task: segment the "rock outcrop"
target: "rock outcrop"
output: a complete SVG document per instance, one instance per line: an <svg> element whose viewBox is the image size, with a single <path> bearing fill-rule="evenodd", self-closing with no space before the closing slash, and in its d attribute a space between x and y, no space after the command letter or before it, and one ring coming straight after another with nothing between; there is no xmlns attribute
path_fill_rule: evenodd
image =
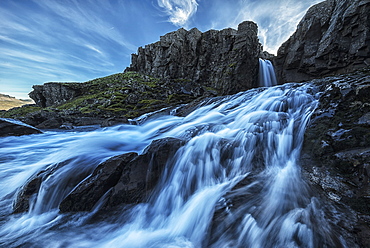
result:
<svg viewBox="0 0 370 248"><path fill-rule="evenodd" d="M280 83L291 82L299 82L319 78L330 75L334 75L351 72L370 65L370 0L327 0L311 7L299 24L296 31L280 48L274 62Z"/></svg>
<svg viewBox="0 0 370 248"><path fill-rule="evenodd" d="M99 165L94 171L90 177L73 190L60 205L60 210L64 212L91 211L96 204L100 203L103 209L112 208L124 204L136 204L141 202L147 198L156 185L164 169L167 162L184 143L183 141L173 138L163 138L165 139L156 140L151 143L140 156L135 153L129 153L114 157Z"/></svg>
<svg viewBox="0 0 370 248"><path fill-rule="evenodd" d="M112 208L126 204L133 204L141 202L147 197L157 184L167 162L184 143L184 141L173 138L165 138L154 141L146 148L142 154L132 153L127 153L113 157L102 163L97 166L90 176L83 180L90 173L81 171L66 180L64 187L72 191L60 204L57 202L55 206L59 205L61 212L91 211L96 206L105 209ZM58 170L65 166L65 163L53 165L31 177L18 193L13 208L14 213L29 211L31 198L38 193L41 183Z"/></svg>
<svg viewBox="0 0 370 248"><path fill-rule="evenodd" d="M77 88L70 87L74 84L63 83L59 83L51 82L43 85L33 85L33 91L29 93L30 98L34 100L36 104L40 107L47 107L64 103L80 95L81 91Z"/></svg>
<svg viewBox="0 0 370 248"><path fill-rule="evenodd" d="M57 128L67 125L73 126L90 125L97 125L106 126L121 123L127 123L129 119L133 119L147 113L173 108L198 98L202 98L219 94L215 89L209 88L205 88L194 82L179 80L164 80L133 72L126 72L112 75L103 78L99 78L82 83L48 83L44 85L36 85L30 95L35 101L37 105L33 106L29 105L7 111L0 112L0 117L12 118L16 118L28 124L41 128Z"/></svg>
<svg viewBox="0 0 370 248"><path fill-rule="evenodd" d="M237 30L229 28L220 31L212 30L202 33L198 29L194 28L189 31L182 28L178 30L160 37L160 41L139 48L137 54L132 54L132 64L124 71L133 71L159 78L166 79L182 79L185 86L189 81L205 87L213 88L220 92L222 95L236 93L256 86L258 69L258 58L261 52L261 46L258 40L257 33L257 25L252 22L244 22L239 25Z"/></svg>
<svg viewBox="0 0 370 248"><path fill-rule="evenodd" d="M35 128L20 121L11 119L0 118L0 137L11 136L17 136L33 134L42 133L39 129Z"/></svg>
<svg viewBox="0 0 370 248"><path fill-rule="evenodd" d="M317 191L344 209L349 207L353 214L349 214L354 220L349 223L343 219L339 225L350 231L350 235L354 236L360 247L366 247L370 242L370 96L370 67L368 69L344 76L326 78L313 82L319 86L319 104L306 131L304 144L301 159L301 163L304 170L304 174L309 182L316 187Z"/></svg>

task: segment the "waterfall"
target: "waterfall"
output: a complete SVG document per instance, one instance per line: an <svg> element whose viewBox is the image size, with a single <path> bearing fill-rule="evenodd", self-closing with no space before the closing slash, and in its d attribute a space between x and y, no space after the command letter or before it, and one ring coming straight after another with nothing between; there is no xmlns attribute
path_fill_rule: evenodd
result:
<svg viewBox="0 0 370 248"><path fill-rule="evenodd" d="M50 132L36 135L0 138L0 246L13 247L217 247L337 247L342 245L330 225L324 208L301 176L298 160L307 123L317 104L310 85L288 84L280 86L254 89L219 99L201 107L184 117L170 115L145 120L139 125L123 125L90 131ZM152 140L166 137L175 137L187 141L168 162L154 193L145 202L132 206L127 206L111 214L105 221L93 219L93 213L80 213L62 214L58 212L58 204L78 182L71 183L70 181L86 178L99 163L112 156L128 152L141 152ZM40 191L29 200L32 206L29 212L12 215L11 204L17 193L32 175L56 164L55 171L41 182Z"/></svg>
<svg viewBox="0 0 370 248"><path fill-rule="evenodd" d="M267 60L259 59L259 86L264 87L268 87L277 85L277 81L273 65L272 65L271 61Z"/></svg>

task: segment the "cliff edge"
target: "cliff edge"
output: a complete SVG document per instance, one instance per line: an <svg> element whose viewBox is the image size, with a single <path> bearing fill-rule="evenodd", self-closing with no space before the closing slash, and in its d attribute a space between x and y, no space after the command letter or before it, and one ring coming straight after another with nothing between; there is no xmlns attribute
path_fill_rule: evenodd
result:
<svg viewBox="0 0 370 248"><path fill-rule="evenodd" d="M327 0L311 7L299 24L295 32L279 49L274 62L280 83L291 82L300 82L331 75L352 72L370 65L370 0Z"/></svg>
<svg viewBox="0 0 370 248"><path fill-rule="evenodd" d="M139 48L137 54L132 54L132 64L124 71L132 71L158 78L167 79L181 79L190 81L194 83L213 88L218 91L221 95L236 93L253 87L257 87L258 65L258 59L262 48L257 36L257 25L249 20L238 25L238 29L210 30L203 33L195 28L188 31L183 28L160 37L160 41Z"/></svg>

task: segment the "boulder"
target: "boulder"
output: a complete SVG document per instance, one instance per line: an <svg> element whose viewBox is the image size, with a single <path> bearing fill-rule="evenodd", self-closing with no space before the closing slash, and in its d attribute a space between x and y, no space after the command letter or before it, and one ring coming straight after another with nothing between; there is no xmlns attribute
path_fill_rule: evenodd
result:
<svg viewBox="0 0 370 248"><path fill-rule="evenodd" d="M19 213L29 211L32 209L38 213L44 212L51 209L57 209L60 203L67 195L74 188L85 178L92 172L93 168L86 166L78 168L73 166L68 168L65 167L74 163L80 163L78 156L77 157L68 159L59 163L51 164L44 169L36 173L28 179L26 183L18 190L16 199L13 204L13 213ZM37 207L35 207L36 198L39 192L43 188L42 194L43 200L42 204ZM58 178L58 181L53 179Z"/></svg>
<svg viewBox="0 0 370 248"><path fill-rule="evenodd" d="M92 210L96 203L113 187L117 184L126 165L134 158L138 156L136 153L127 153L125 154L119 155L109 159L101 164L96 168L91 176L90 176L70 194L63 200L60 206L60 210L63 212L72 211L88 211Z"/></svg>
<svg viewBox="0 0 370 248"><path fill-rule="evenodd" d="M33 134L41 133L43 132L36 128L17 120L4 118L0 118L0 137L9 136L17 136Z"/></svg>
<svg viewBox="0 0 370 248"><path fill-rule="evenodd" d="M133 204L141 202L149 195L156 185L165 167L167 162L184 143L183 141L175 138L166 138L153 141L144 151L141 155L134 153L128 153L114 157L100 164L88 178L81 183L64 199L60 205L60 211L65 212L92 211L95 206L100 204L103 209L113 208L123 204Z"/></svg>
<svg viewBox="0 0 370 248"><path fill-rule="evenodd" d="M159 78L166 79L182 79L183 86L190 82L204 88L213 88L222 94L230 94L249 89L256 86L258 70L258 58L261 52L261 45L258 40L257 33L257 26L254 22L247 22L240 23L237 30L229 28L220 31L212 30L202 33L198 29L194 28L188 31L183 28L160 37L160 41L139 48L137 54L133 54L131 65L124 71L133 71Z"/></svg>
<svg viewBox="0 0 370 248"><path fill-rule="evenodd" d="M279 49L274 62L280 83L291 82L299 82L309 80L316 78L321 78L325 76L351 72L370 65L370 0L327 0L311 7L299 24L295 32Z"/></svg>

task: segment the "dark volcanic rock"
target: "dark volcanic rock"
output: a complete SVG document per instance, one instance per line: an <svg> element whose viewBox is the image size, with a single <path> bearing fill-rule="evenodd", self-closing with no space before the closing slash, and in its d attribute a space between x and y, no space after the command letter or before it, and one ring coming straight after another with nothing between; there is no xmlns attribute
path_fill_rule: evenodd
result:
<svg viewBox="0 0 370 248"><path fill-rule="evenodd" d="M13 212L17 213L29 211L31 207L35 205L35 201L41 188L43 200L42 205L38 207L45 210L39 209L35 211L42 211L59 208L58 207L60 203L72 189L92 172L93 168L87 166L79 167L75 164L81 164L87 158L79 158L78 156L55 164L51 164L46 168L33 175L23 186L17 193L17 196L13 204ZM54 179L60 176L58 180ZM65 166L71 166L68 168Z"/></svg>
<svg viewBox="0 0 370 248"><path fill-rule="evenodd" d="M180 79L186 79L201 86L214 88L222 94L231 94L257 86L258 60L261 50L261 46L258 40L257 33L257 25L252 22L244 22L239 25L238 30L230 29L225 29L220 31L212 30L202 33L198 29L194 28L189 31L182 28L178 30L160 37L160 41L139 48L138 53L132 55L132 64L125 71L134 71L159 78Z"/></svg>
<svg viewBox="0 0 370 248"><path fill-rule="evenodd" d="M72 99L76 97L80 94L79 90L69 87L68 84L62 83L56 83L50 82L43 85L33 85L33 91L29 93L30 98L34 100L36 104L40 107L46 107L60 104Z"/></svg>
<svg viewBox="0 0 370 248"><path fill-rule="evenodd" d="M72 211L87 211L92 210L94 206L105 193L117 184L122 174L124 167L134 158L138 156L136 153L129 153L113 157L102 163L94 170L93 174L89 177L79 186L70 194L64 199L60 206L60 210L63 212Z"/></svg>
<svg viewBox="0 0 370 248"><path fill-rule="evenodd" d="M17 136L33 134L41 133L43 132L38 129L19 121L11 119L0 118L0 137L9 136Z"/></svg>
<svg viewBox="0 0 370 248"><path fill-rule="evenodd" d="M370 65L370 0L327 0L310 8L299 24L296 31L280 48L274 62L280 83L296 81L304 81L329 75L351 72Z"/></svg>
<svg viewBox="0 0 370 248"><path fill-rule="evenodd" d="M354 211L354 216L356 220L347 227L355 238L360 247L366 247L370 242L370 139L370 68L361 72L350 75L316 80L315 84L320 85L320 94L319 105L312 117L311 123L306 130L301 162L309 182L316 186L320 192L337 204L349 207Z"/></svg>
<svg viewBox="0 0 370 248"><path fill-rule="evenodd" d="M153 141L140 156L135 153L128 153L114 157L99 165L95 170L91 176L84 181L77 187L71 193L60 205L61 212L91 211L98 202L103 204L103 208L111 208L123 204L130 204L142 202L146 198L156 185L163 170L167 162L184 143L183 141L173 138L167 138Z"/></svg>

